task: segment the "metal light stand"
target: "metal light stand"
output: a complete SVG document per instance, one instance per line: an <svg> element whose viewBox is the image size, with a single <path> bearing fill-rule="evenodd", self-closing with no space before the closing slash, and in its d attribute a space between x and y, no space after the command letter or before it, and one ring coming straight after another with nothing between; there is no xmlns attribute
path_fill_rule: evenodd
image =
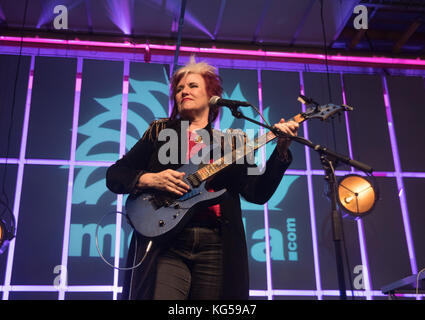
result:
<svg viewBox="0 0 425 320"><path fill-rule="evenodd" d="M338 213L337 206L336 178L334 169L339 161L344 163L357 169L365 172L370 173L374 170L370 166L330 150L323 146L314 143L304 138L296 136L292 136L280 131L276 128L259 122L247 117L235 107L230 107L233 116L240 119L244 119L268 129L273 132L276 136L284 137L293 140L310 148L319 153L322 165L326 173L325 178L327 181L329 186L331 203L331 214L333 235L333 239L335 250L335 254L340 297L341 300L346 300L346 289L344 273L344 268L341 243L342 239L342 223L340 214ZM310 99L309 101L317 106L317 103Z"/></svg>
<svg viewBox="0 0 425 320"><path fill-rule="evenodd" d="M344 266L343 261L341 241L343 241L343 234L341 216L338 212L337 205L337 185L335 173L336 161L335 162L329 159L329 157L324 154L319 152L322 165L325 172L325 179L328 183L329 189L329 196L331 203L331 216L332 230L335 253L336 263L338 282L340 294L340 300L347 300L346 291L346 287L344 275Z"/></svg>

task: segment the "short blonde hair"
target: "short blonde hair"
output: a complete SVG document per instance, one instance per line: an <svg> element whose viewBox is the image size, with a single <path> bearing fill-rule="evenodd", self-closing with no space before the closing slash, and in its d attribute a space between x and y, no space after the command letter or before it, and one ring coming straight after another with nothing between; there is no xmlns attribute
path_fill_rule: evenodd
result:
<svg viewBox="0 0 425 320"><path fill-rule="evenodd" d="M221 97L223 90L221 82L221 79L217 73L217 69L205 62L196 62L194 56L192 55L188 63L184 66L178 69L173 75L171 83L171 93L174 103L172 112L170 118L175 119L179 114L177 104L175 98L177 91L177 86L181 79L190 73L198 74L202 76L205 82L206 86L207 95L211 98L213 96L217 96ZM218 114L218 107L214 106L210 107L209 118L209 122L213 122L217 118Z"/></svg>

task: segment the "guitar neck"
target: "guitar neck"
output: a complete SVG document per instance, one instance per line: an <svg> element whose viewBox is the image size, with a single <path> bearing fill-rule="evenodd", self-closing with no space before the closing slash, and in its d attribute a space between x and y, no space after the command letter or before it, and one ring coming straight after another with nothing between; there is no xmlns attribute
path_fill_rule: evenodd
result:
<svg viewBox="0 0 425 320"><path fill-rule="evenodd" d="M209 178L230 165L239 161L246 157L246 155L257 150L276 138L276 136L271 130L261 136L256 138L252 141L247 143L240 147L232 151L231 156L230 154L226 156L220 158L198 170L195 174L197 180L202 182ZM295 116L287 121L294 121L298 123L301 123L307 119L300 113Z"/></svg>

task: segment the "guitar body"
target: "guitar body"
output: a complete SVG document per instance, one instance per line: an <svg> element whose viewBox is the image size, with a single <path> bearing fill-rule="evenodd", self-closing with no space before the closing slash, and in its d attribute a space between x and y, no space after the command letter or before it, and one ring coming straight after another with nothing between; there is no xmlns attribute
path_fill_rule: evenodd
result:
<svg viewBox="0 0 425 320"><path fill-rule="evenodd" d="M179 168L177 171L186 173L184 179L186 183L192 187L192 190L180 198L170 193L162 192L155 190L148 190L144 193L128 197L126 204L127 215L129 222L136 231L143 236L151 240L159 240L168 239L180 232L190 219L195 211L219 203L226 190L224 189L214 192L208 192L205 187L207 179L226 167L225 157L222 157L214 163L210 163L210 154L204 155L201 149L198 153L198 159L203 159L208 161L201 161L206 165L200 169L198 164L191 162ZM308 119L317 118L323 120L341 111L349 111L353 109L347 105L337 106L332 104L328 104L324 106L316 106L313 108L309 108L304 112L294 116L291 120L301 123ZM254 140L253 147L247 148L243 146L238 149L233 151L237 158L246 156L247 152L252 152L276 138L275 134L271 131L261 137ZM213 150L219 150L220 146L212 145L209 151L213 151L212 155L218 154Z"/></svg>
<svg viewBox="0 0 425 320"><path fill-rule="evenodd" d="M226 188L215 192L208 192L205 187L205 181L196 187L192 187L191 191L179 198L170 193L154 190L139 194L136 196L129 196L126 202L126 212L130 223L135 230L143 236L151 240L166 240L171 238L181 231L193 215L197 210L211 206L219 202L226 191ZM185 178L194 173L198 170L199 166L190 162L175 171L186 172L184 180L190 186L192 184Z"/></svg>

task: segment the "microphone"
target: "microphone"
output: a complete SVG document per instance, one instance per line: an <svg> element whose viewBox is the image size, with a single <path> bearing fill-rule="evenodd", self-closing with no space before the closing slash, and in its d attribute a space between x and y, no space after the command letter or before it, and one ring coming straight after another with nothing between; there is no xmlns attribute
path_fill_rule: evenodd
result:
<svg viewBox="0 0 425 320"><path fill-rule="evenodd" d="M232 108L242 106L251 106L251 104L247 102L242 101L238 101L234 100L223 99L218 96L212 96L210 100L209 99L209 104L212 106L226 106Z"/></svg>

